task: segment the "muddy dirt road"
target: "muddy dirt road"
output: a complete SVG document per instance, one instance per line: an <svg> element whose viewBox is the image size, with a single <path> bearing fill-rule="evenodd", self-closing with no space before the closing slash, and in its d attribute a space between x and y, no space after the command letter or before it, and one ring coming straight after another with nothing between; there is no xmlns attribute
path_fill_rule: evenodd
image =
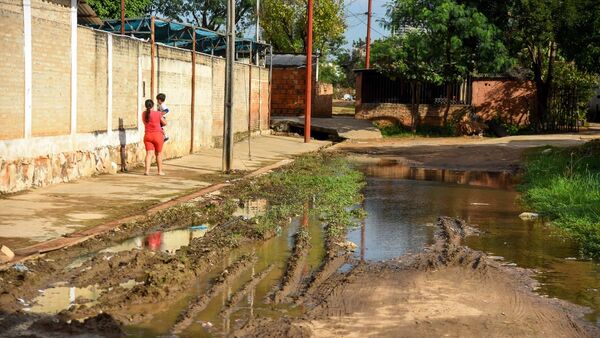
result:
<svg viewBox="0 0 600 338"><path fill-rule="evenodd" d="M342 158L320 154L313 158L298 159L295 164L268 175L237 183L231 188L160 212L139 221L125 224L85 242L43 255L0 273L0 336L61 337L84 335L116 337L125 336L151 337L169 335L185 337L238 336L282 337L335 336L431 337L450 336L473 337L600 337L596 327L581 320L583 309L565 302L543 297L533 292L537 286L529 270L508 266L464 245L464 239L477 231L456 218L442 218L429 229L435 234L429 246L384 262L362 261L351 253L357 246L346 241L347 226L356 224L362 220L364 177ZM465 156L474 156L472 149L456 148L446 156L446 165L463 163L481 164L486 152L475 152L480 159L469 162ZM445 151L423 149L423 154L407 152L401 154L410 160L431 164ZM470 184L486 182L492 178L472 175ZM522 148L511 148L505 155L517 157ZM400 156L396 150L389 155Z"/></svg>
<svg viewBox="0 0 600 338"><path fill-rule="evenodd" d="M405 165L427 168L486 171L513 171L519 168L524 153L527 149L549 145L558 146L571 146L581 144L596 136L566 135L543 135L521 136L492 139L473 138L467 137L441 138L391 138L378 141L356 141L337 144L332 149L353 155L370 158L375 161L384 160L393 160Z"/></svg>
<svg viewBox="0 0 600 338"><path fill-rule="evenodd" d="M250 325L244 335L263 337L271 336L360 337L368 336L385 337L595 337L600 332L592 327L586 327L575 319L578 309L568 303L540 297L532 292L535 285L525 270L504 267L479 252L461 246L462 239L471 229L461 220L440 217L437 224L436 243L423 253L405 256L389 262L360 264L349 273L336 275L321 285L315 293L306 298L306 302L314 305L305 319L286 320Z"/></svg>

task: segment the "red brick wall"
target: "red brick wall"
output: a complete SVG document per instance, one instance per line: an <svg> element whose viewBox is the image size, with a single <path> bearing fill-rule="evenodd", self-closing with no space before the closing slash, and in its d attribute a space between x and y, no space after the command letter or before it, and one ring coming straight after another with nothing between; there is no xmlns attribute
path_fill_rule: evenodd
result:
<svg viewBox="0 0 600 338"><path fill-rule="evenodd" d="M332 84L324 83L317 83L316 85L315 92L313 98L313 109L312 113L314 117L332 117L333 103L333 96L334 92Z"/></svg>
<svg viewBox="0 0 600 338"><path fill-rule="evenodd" d="M530 111L534 109L535 105L535 88L533 82L529 81L521 81L509 79L477 79L473 81L473 92L472 105L475 107L477 114L487 121L499 116L504 120L519 124L526 124Z"/></svg>
<svg viewBox="0 0 600 338"><path fill-rule="evenodd" d="M296 116L304 114L306 85L305 77L307 71L303 68L273 68L272 77L272 86L271 111L272 115Z"/></svg>
<svg viewBox="0 0 600 338"><path fill-rule="evenodd" d="M306 87L306 72L305 68L273 68L272 79L272 96L271 101L272 115L283 116L297 116L304 115L305 111ZM314 117L331 117L332 113L333 87L329 84L320 84L315 81L316 72L313 72L313 109L312 113Z"/></svg>
<svg viewBox="0 0 600 338"><path fill-rule="evenodd" d="M358 119L364 119L374 121L384 121L407 126L411 126L411 104L379 103L363 103L356 106L356 113L355 117ZM420 114L419 124L433 126L443 126L443 117L445 110L445 106L441 105L435 105L421 104L419 107L419 116ZM464 114L469 107L466 105L451 105L448 120L451 120L455 114Z"/></svg>

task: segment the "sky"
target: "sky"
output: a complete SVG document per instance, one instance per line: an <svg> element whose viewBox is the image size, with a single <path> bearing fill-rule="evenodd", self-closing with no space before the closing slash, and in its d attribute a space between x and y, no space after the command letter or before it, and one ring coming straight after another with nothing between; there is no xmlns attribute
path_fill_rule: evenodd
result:
<svg viewBox="0 0 600 338"><path fill-rule="evenodd" d="M344 46L348 48L352 46L352 42L360 38L366 39L367 15L365 14L368 10L368 0L345 0L345 13L347 26L346 35L347 44ZM384 5L390 0L372 0L373 10L371 39L375 40L387 35L388 31L382 27L377 21L385 17L385 9Z"/></svg>

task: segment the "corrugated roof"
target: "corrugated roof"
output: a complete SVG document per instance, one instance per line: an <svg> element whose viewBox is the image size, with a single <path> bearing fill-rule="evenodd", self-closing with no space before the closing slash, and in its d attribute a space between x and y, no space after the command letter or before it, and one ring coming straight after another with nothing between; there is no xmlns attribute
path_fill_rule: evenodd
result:
<svg viewBox="0 0 600 338"><path fill-rule="evenodd" d="M91 7L84 1L79 1L78 8L78 24L85 25L101 25L102 21Z"/></svg>
<svg viewBox="0 0 600 338"><path fill-rule="evenodd" d="M273 54L272 61L274 67L306 67L306 55L298 54ZM317 62L318 58L316 55L313 55L313 63ZM267 65L270 65L271 60L267 57Z"/></svg>

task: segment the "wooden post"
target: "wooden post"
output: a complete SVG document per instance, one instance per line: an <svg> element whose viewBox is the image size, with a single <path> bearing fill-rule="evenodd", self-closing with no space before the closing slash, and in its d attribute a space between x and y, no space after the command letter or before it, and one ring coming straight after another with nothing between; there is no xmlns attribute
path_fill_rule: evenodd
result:
<svg viewBox="0 0 600 338"><path fill-rule="evenodd" d="M150 36L151 50L151 77L150 81L151 87L150 94L151 92L151 99L154 100L155 96L155 56L156 52L155 39L155 18L153 15L151 18L151 32Z"/></svg>
<svg viewBox="0 0 600 338"><path fill-rule="evenodd" d="M195 27L192 27L193 31L192 36L192 48L191 61L192 59L191 80L191 125L190 146L190 154L192 154L194 150L195 126L195 86L196 54L196 36Z"/></svg>

